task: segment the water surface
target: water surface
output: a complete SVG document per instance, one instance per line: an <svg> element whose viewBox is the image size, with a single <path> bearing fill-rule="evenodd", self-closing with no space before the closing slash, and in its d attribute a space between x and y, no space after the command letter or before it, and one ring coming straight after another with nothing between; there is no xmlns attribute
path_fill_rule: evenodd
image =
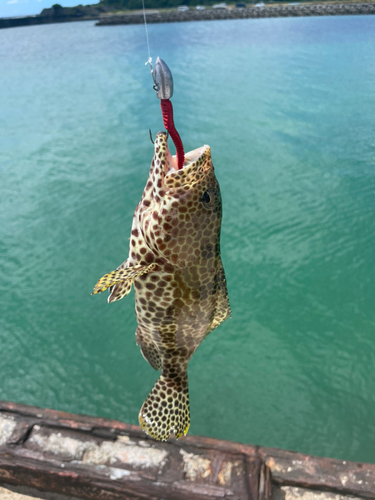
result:
<svg viewBox="0 0 375 500"><path fill-rule="evenodd" d="M222 256L227 277L233 316L200 346L189 366L192 423L191 433L353 460L375 461L374 299L375 125L375 18L371 16L243 20L149 25L152 55L164 57L172 69L175 82L174 117L187 151L209 143L223 196ZM95 27L93 22L82 22L0 30L1 77L0 82L0 264L1 268L0 343L0 399L136 422L138 412L157 376L140 355L134 336L136 326L133 295L108 306L105 296L89 296L97 279L126 260L132 215L146 181L153 151L147 132L163 129L160 110L145 63L147 58L144 26Z"/></svg>

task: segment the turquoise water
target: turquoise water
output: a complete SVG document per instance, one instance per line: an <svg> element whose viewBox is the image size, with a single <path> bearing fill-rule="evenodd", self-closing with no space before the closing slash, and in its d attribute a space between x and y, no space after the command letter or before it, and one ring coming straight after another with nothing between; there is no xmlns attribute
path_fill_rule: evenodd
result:
<svg viewBox="0 0 375 500"><path fill-rule="evenodd" d="M375 16L354 16L344 17L272 19L149 25L152 56L162 56L172 69L175 81L174 116L187 151L209 143L223 195L222 255L227 277L233 316L202 344L190 362L191 433L352 460L375 461L375 309L374 305L375 119ZM145 184L153 151L147 132L163 129L159 107L145 63L147 56L143 26L94 27L93 22L87 22L0 30L0 85L0 264L1 268L0 343L0 399L137 422L137 414L157 375L141 356L135 340L134 295L108 306L105 296L89 296L98 277L118 266L127 256L131 218Z"/></svg>

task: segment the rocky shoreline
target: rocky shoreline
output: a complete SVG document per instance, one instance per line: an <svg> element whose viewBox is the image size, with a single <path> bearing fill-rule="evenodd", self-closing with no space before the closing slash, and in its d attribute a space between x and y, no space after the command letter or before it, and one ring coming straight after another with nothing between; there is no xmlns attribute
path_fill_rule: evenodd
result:
<svg viewBox="0 0 375 500"><path fill-rule="evenodd" d="M257 7L251 7L239 9L213 9L200 11L192 10L184 12L172 11L147 14L147 23L162 23L215 20L256 18L291 17L322 16L341 15L362 15L375 14L375 3L339 3L341 4L297 5L288 5ZM140 24L144 23L143 14L119 15L101 15L96 25L101 26L124 24Z"/></svg>
<svg viewBox="0 0 375 500"><path fill-rule="evenodd" d="M233 19L287 17L297 17L343 15L362 15L375 14L375 3L351 3L329 4L324 3L316 5L309 4L291 5L267 5L263 7L254 6L240 9L209 9L201 11L191 10L184 12L173 11L167 12L154 12L147 13L147 23L165 23ZM90 20L97 20L96 26L103 26L125 24L142 24L144 21L142 13L122 14L109 14L110 7L99 5L81 6L69 8L56 8L44 9L40 15L15 18L0 18L0 29L6 28L55 23Z"/></svg>

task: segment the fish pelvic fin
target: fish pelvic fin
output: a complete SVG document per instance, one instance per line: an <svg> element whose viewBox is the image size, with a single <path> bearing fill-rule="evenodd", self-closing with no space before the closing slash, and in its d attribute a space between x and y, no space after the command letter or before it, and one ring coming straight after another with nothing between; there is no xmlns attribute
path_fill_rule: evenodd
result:
<svg viewBox="0 0 375 500"><path fill-rule="evenodd" d="M110 303L121 299L125 296L131 291L132 283L131 281L125 281L109 287L108 289L109 295L107 300L109 304ZM129 267L129 263L127 258L116 270L122 269L125 269Z"/></svg>
<svg viewBox="0 0 375 500"><path fill-rule="evenodd" d="M132 287L133 281L124 281L110 287L109 286L109 290L108 303L110 303L121 299L130 293Z"/></svg>
<svg viewBox="0 0 375 500"><path fill-rule="evenodd" d="M143 265L128 267L124 269L120 267L120 268L105 275L97 282L91 295L97 294L102 292L108 288L122 283L127 283L128 287L124 287L123 292L121 298L130 292L131 286L135 278L151 271L156 267L155 263L148 265Z"/></svg>
<svg viewBox="0 0 375 500"><path fill-rule="evenodd" d="M169 378L161 375L148 396L141 409L139 415L139 422L144 432L155 439L162 441L166 441L173 432L177 439L187 434L190 424L190 414L187 373L173 378Z"/></svg>

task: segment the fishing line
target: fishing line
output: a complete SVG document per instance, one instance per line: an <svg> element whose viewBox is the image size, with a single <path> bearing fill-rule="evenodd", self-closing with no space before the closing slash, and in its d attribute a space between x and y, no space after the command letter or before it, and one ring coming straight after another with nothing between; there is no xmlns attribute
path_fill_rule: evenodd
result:
<svg viewBox="0 0 375 500"><path fill-rule="evenodd" d="M144 22L146 37L148 52L148 59L146 63L144 64L150 64L151 68L151 72L152 71L152 67L151 62L152 64L152 59L150 55L150 50L148 32L147 25L145 8L145 4L144 0L142 0L142 4L143 12Z"/></svg>

